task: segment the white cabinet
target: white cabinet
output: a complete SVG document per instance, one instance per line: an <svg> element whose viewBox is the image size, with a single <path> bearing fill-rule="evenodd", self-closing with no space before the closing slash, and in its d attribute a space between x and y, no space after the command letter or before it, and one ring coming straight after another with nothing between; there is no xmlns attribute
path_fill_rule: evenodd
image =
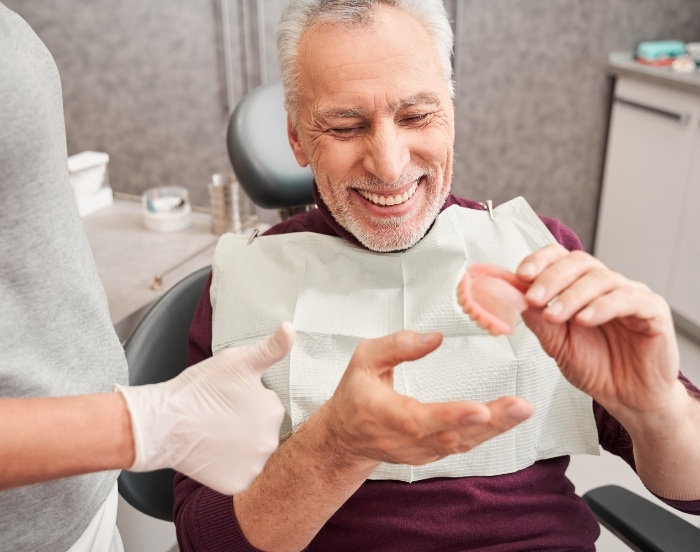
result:
<svg viewBox="0 0 700 552"><path fill-rule="evenodd" d="M674 311L686 320L700 327L700 140L698 136L700 132L700 126L697 126L695 138L693 142L688 181L683 199L683 208L679 222L677 241L674 248L674 256L668 291L668 298Z"/></svg>
<svg viewBox="0 0 700 552"><path fill-rule="evenodd" d="M610 267L633 279L641 281L668 299L676 315L700 330L700 88L697 94L677 90L631 78L619 78L616 83L610 127L594 254Z"/></svg>

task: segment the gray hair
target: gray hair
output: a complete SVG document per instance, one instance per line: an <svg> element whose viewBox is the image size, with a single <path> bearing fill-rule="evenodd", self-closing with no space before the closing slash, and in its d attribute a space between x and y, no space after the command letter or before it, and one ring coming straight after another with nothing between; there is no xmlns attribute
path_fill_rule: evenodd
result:
<svg viewBox="0 0 700 552"><path fill-rule="evenodd" d="M442 0L290 0L283 11L276 32L277 50L285 98L292 120L296 124L298 107L297 103L300 91L300 77L296 63L298 45L303 33L317 22L340 23L351 25L360 25L370 22L373 9L378 3L396 7L414 16L424 27L434 41L449 88L450 94L454 98L454 84L452 78L451 58L453 45L453 33Z"/></svg>

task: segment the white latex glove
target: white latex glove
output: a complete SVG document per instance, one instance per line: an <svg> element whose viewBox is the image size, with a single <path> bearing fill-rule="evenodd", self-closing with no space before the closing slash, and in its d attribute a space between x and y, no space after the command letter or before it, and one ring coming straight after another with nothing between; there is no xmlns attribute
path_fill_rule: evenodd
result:
<svg viewBox="0 0 700 552"><path fill-rule="evenodd" d="M266 369L289 354L295 338L295 331L290 323L284 322L273 335L248 346L223 350L211 358L189 368L173 379L163 383L131 387L115 385L124 397L131 416L136 455L131 471L151 471L168 467L175 469L224 494L232 495L245 489L261 471L266 461L278 445L279 430L285 411L276 394L262 385L261 376Z"/></svg>

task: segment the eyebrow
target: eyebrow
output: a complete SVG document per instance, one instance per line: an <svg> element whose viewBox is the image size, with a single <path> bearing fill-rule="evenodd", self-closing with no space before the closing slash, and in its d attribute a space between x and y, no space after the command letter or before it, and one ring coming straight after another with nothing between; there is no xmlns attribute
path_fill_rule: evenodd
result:
<svg viewBox="0 0 700 552"><path fill-rule="evenodd" d="M324 119L343 118L353 118L366 117L367 113L365 109L357 107L353 108L331 108L323 110L317 113L317 117Z"/></svg>
<svg viewBox="0 0 700 552"><path fill-rule="evenodd" d="M391 109L394 113L403 109L417 105L438 105L440 102L438 95L431 92L421 92L409 97L398 100L390 105ZM364 108L358 107L333 107L319 111L316 115L319 118L323 119L346 118L364 118L368 116L367 112Z"/></svg>
<svg viewBox="0 0 700 552"><path fill-rule="evenodd" d="M391 107L394 112L398 111L402 109L416 105L438 105L440 102L438 95L432 92L420 92L414 95L396 102Z"/></svg>

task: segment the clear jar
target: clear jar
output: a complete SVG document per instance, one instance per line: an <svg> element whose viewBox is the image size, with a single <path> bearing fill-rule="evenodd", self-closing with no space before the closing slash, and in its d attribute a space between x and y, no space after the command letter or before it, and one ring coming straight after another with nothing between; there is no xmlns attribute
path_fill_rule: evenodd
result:
<svg viewBox="0 0 700 552"><path fill-rule="evenodd" d="M240 233L255 223L254 211L249 199L241 188L233 173L215 173L209 186L212 222L211 231L215 234L220 235L227 232Z"/></svg>

